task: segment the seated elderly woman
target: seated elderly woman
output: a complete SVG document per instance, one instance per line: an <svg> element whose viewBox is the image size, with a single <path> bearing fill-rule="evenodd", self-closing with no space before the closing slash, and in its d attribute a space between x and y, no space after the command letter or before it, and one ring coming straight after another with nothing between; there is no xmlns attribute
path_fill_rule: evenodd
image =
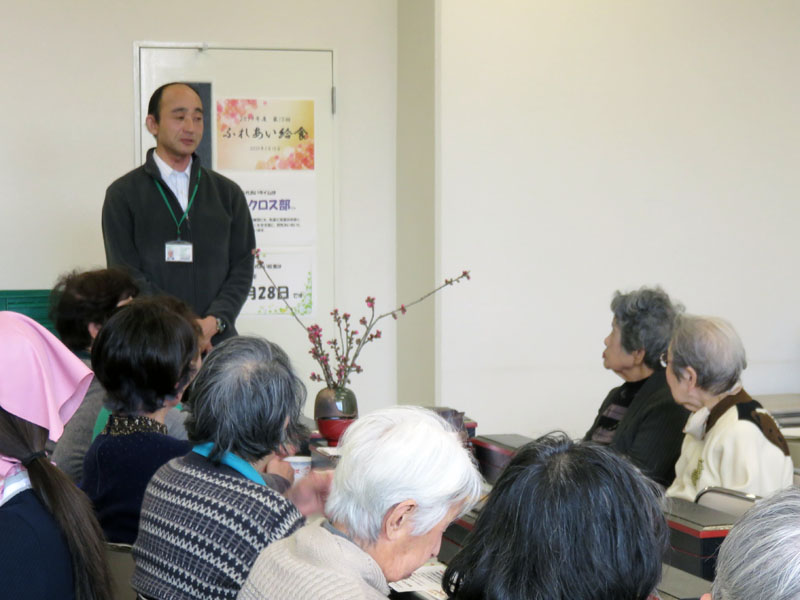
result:
<svg viewBox="0 0 800 600"><path fill-rule="evenodd" d="M741 388L740 375L746 367L745 352L740 338L729 322L719 318L684 315L678 319L667 353L663 358L667 369L667 380L676 402L693 412L684 429L686 433L676 468L676 478L667 491L668 496L694 501L698 493L708 486L717 486L760 496L767 496L792 484L793 466L787 443L772 417Z"/></svg>
<svg viewBox="0 0 800 600"><path fill-rule="evenodd" d="M92 500L107 541L132 545L137 535L140 509L146 486L157 469L172 458L186 454L192 449L189 442L169 437L164 422L166 413L180 401L183 391L194 375L199 365L198 341L199 333L190 310L176 298L137 298L113 315L99 332L92 349L92 364L96 375L108 393L106 403L112 413L104 430L95 439L85 457L81 487Z"/></svg>
<svg viewBox="0 0 800 600"><path fill-rule="evenodd" d="M116 310L138 294L138 288L133 279L123 270L111 268L81 272L73 271L60 277L51 294L50 317L62 342L82 360L91 368L91 346L101 328ZM65 426L64 431L52 453L53 462L78 484L82 478L84 458L95 436L98 418L102 411L107 416L100 427L106 424L108 412L104 407L106 393L98 379L94 378L84 399L77 411ZM176 409L168 411L165 420L168 434L179 439L186 439L184 424L186 414Z"/></svg>
<svg viewBox="0 0 800 600"><path fill-rule="evenodd" d="M613 371L626 382L622 386L612 389L602 404L594 422L584 439L607 445L625 455L647 475L665 487L673 481L683 435L682 430L689 413L673 401L659 357L667 348L676 316L682 310L682 306L673 304L662 289L642 289L625 294L617 291L610 305L613 315L611 333L605 338L604 367Z"/></svg>
<svg viewBox="0 0 800 600"><path fill-rule="evenodd" d="M776 493L771 497L756 504L737 522L720 547L716 565L716 573L711 593L703 596L702 600L795 600L800 597L800 489L793 487Z"/></svg>
<svg viewBox="0 0 800 600"><path fill-rule="evenodd" d="M572 442L564 434L551 434L521 447L498 479L463 548L453 559L444 574L443 588L451 598L461 600L521 600L538 599L605 600L609 599L646 600L654 591L661 575L661 561L668 544L668 528L662 512L663 491L626 459L607 448L590 442Z"/></svg>
<svg viewBox="0 0 800 600"><path fill-rule="evenodd" d="M106 563L102 532L86 496L58 469L46 458L45 445L48 438L58 440L63 428L80 404L92 378L91 371L48 331L27 317L13 312L0 312L0 477L0 585L2 597L17 599L51 598L83 600L98 600L111 598L111 581Z"/></svg>
<svg viewBox="0 0 800 600"><path fill-rule="evenodd" d="M235 598L258 554L271 543L292 533L304 523L303 515L320 512L330 484L331 473L312 472L287 490L289 482L271 474L273 468L283 469L289 465L273 458L288 442L287 430L292 430L299 417L306 389L294 372L288 358L280 347L260 338L234 337L219 344L210 352L184 400L191 412L186 424L190 442L196 444L188 455L170 461L157 472L148 485L142 507L139 534L133 549L136 566L131 584L143 597L158 599Z"/></svg>
<svg viewBox="0 0 800 600"><path fill-rule="evenodd" d="M126 303L138 294L138 288L133 280L125 271L118 269L103 269L80 273L76 271L61 276L51 293L50 317L62 342L90 367L91 363L91 346L100 329L121 303ZM93 440L93 431L98 415L102 409L106 394L98 380L94 377L82 403L65 427L63 433L53 451L53 460L76 484L82 479L84 458Z"/></svg>
<svg viewBox="0 0 800 600"><path fill-rule="evenodd" d="M470 455L451 426L431 411L410 407L396 407L375 412L356 421L345 433L326 511L329 519L306 526L290 537L271 546L261 553L238 597L242 600L272 599L291 600L349 600L383 598L390 592L387 583L405 578L438 553L443 532L450 522L474 505L481 491L481 479Z"/></svg>

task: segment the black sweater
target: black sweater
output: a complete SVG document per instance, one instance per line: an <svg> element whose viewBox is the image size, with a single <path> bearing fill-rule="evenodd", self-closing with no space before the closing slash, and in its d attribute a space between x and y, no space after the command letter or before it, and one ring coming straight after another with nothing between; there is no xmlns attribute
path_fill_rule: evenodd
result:
<svg viewBox="0 0 800 600"><path fill-rule="evenodd" d="M669 486L675 478L675 464L680 454L683 437L683 428L690 413L674 401L666 381L665 370L658 370L647 379L631 401L624 416L619 423L610 446L625 455L647 475L663 486ZM598 415L584 439L591 439L594 430L598 425L607 406L615 402L622 386L611 390L598 411Z"/></svg>
<svg viewBox="0 0 800 600"><path fill-rule="evenodd" d="M28 489L14 496L5 504L0 507L0 533L2 537L0 544L0 597L18 600L38 600L44 598L56 598L67 600L74 599L74 588L71 558L66 540L52 515L39 500L32 490Z"/></svg>
<svg viewBox="0 0 800 600"><path fill-rule="evenodd" d="M224 320L228 326L225 332L215 337L214 343L235 334L234 322L244 303L252 284L254 261L255 235L249 209L243 192L236 183L213 171L201 167L199 158L194 154L189 185L190 197L199 179L199 185L187 218L181 226L181 240L193 243L193 263L165 262L165 243L178 239L176 225L155 182L159 181L176 217L179 221L183 212L176 198L162 178L151 149L148 153L146 163L113 182L107 191L102 214L103 235L108 266L118 266L128 269L145 294L167 293L186 301L200 317L213 315Z"/></svg>

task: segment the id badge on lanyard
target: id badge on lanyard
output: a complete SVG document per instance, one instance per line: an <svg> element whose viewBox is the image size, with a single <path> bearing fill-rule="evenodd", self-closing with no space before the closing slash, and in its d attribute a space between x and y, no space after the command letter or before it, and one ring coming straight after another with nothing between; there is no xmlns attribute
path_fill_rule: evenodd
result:
<svg viewBox="0 0 800 600"><path fill-rule="evenodd" d="M177 240L173 241L165 242L165 262L172 262L193 263L193 247L192 243L186 241Z"/></svg>
<svg viewBox="0 0 800 600"><path fill-rule="evenodd" d="M176 225L177 233L177 239L173 241L169 241L165 243L165 262L189 263L193 263L193 243L181 240L181 227L186 218L195 198L199 184L199 181L202 173L202 169L198 169L198 178L191 197L183 214L179 222L158 180L154 180L170 213Z"/></svg>

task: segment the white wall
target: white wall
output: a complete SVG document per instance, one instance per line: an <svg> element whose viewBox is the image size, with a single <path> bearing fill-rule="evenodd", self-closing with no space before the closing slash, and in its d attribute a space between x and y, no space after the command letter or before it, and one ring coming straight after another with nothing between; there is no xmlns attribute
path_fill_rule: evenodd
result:
<svg viewBox="0 0 800 600"><path fill-rule="evenodd" d="M339 0L335 2L258 0L223 3L209 0L138 1L102 0L65 1L29 0L4 7L0 70L3 91L0 117L0 189L2 193L0 223L0 286L4 289L49 288L61 271L105 265L100 228L100 212L106 187L114 179L134 167L133 41L200 42L275 48L333 49L338 112L336 117L337 193L340 214L336 296L339 307L358 314L367 295L377 296L380 309L391 306L395 297L395 191L397 0ZM353 384L363 411L396 402L394 327L389 324L386 338L364 352L364 371ZM302 365L309 361L303 356L292 358ZM313 398L315 383L308 386Z"/></svg>
<svg viewBox="0 0 800 600"><path fill-rule="evenodd" d="M575 435L585 432L608 389L622 381L601 367L602 340L610 329L612 292L659 283L691 311L730 318L744 340L750 362L743 381L753 395L800 390L800 287L798 283L800 203L800 114L799 110L800 4L792 0L694 1L486 1L440 0L439 39L439 177L438 270L442 278L470 267L474 280L442 294L439 301L439 403L461 407L478 420L480 432L514 432L532 435L560 427Z"/></svg>

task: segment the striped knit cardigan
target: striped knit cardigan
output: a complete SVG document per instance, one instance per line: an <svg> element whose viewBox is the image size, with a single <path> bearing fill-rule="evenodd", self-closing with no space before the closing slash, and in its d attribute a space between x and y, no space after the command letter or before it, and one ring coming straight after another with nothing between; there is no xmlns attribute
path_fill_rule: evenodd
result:
<svg viewBox="0 0 800 600"><path fill-rule="evenodd" d="M304 519L293 504L271 488L255 483L228 466L217 466L198 454L191 452L186 456L172 460L158 470L148 485L142 506L138 537L132 551L136 565L132 581L133 588L146 597L161 600L185 600L201 598L234 599L261 550L274 541L284 538L303 525Z"/></svg>

